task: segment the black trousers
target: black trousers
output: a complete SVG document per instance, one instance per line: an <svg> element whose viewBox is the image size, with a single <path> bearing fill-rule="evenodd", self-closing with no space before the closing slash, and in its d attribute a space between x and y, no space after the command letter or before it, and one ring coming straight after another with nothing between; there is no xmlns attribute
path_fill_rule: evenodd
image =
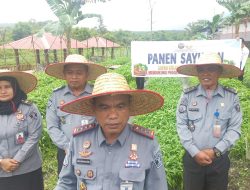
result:
<svg viewBox="0 0 250 190"><path fill-rule="evenodd" d="M58 171L58 176L60 174L63 164L63 163L65 156L65 151L62 149L58 148L57 155L58 169L57 173Z"/></svg>
<svg viewBox="0 0 250 190"><path fill-rule="evenodd" d="M230 166L230 161L228 155L228 153L224 154L219 158L216 158L213 162L213 163L207 166L201 166L186 152L183 158L184 168L184 190L227 190L228 182L228 174Z"/></svg>
<svg viewBox="0 0 250 190"><path fill-rule="evenodd" d="M10 177L0 177L0 190L44 190L44 186L43 179L42 170L40 167L39 169L32 172L26 173L27 174L18 175Z"/></svg>
<svg viewBox="0 0 250 190"><path fill-rule="evenodd" d="M136 77L136 81L137 89L144 89L144 85L145 79L144 77Z"/></svg>

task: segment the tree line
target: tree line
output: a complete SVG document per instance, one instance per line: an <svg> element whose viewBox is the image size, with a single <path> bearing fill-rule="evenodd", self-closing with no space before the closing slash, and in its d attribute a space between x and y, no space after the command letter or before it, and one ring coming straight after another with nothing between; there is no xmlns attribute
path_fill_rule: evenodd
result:
<svg viewBox="0 0 250 190"><path fill-rule="evenodd" d="M194 22L188 23L186 27L182 30L172 30L150 31L143 31L139 32L118 30L119 31L108 31L104 25L102 16L97 14L82 14L81 8L87 3L105 3L105 0L94 1L68 0L46 0L51 9L58 18L58 21L50 21L36 22L34 19L27 22L20 22L10 25L0 25L0 45L29 36L36 33L41 33L46 31L58 35L64 35L68 40L68 49L70 49L70 39L73 38L77 40L82 41L94 36L100 36L120 44L125 47L130 46L130 42L134 40L149 41L149 40L158 41L175 41L199 39L215 39L221 28L229 25L235 29L233 32L237 35L239 32L239 28L240 24L244 24L247 28L247 24L250 20L250 0L232 0L228 1L224 0L217 0L217 3L226 8L230 12L225 17L224 13L214 15L211 20L198 20ZM94 28L80 28L74 26L80 21L92 17L98 18L99 25Z"/></svg>

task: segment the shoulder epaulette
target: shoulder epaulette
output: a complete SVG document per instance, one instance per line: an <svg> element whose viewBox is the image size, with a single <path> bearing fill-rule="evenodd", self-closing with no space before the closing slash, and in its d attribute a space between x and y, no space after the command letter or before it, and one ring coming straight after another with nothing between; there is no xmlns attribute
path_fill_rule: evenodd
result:
<svg viewBox="0 0 250 190"><path fill-rule="evenodd" d="M55 92L60 90L66 87L65 86L65 85L62 86L57 88L52 91Z"/></svg>
<svg viewBox="0 0 250 190"><path fill-rule="evenodd" d="M131 128L133 132L137 133L143 136L147 137L151 139L154 139L154 131L151 130L138 125L134 124Z"/></svg>
<svg viewBox="0 0 250 190"><path fill-rule="evenodd" d="M73 136L75 136L82 133L90 130L96 127L96 124L94 123L90 124L84 125L83 126L75 127L73 130Z"/></svg>
<svg viewBox="0 0 250 190"><path fill-rule="evenodd" d="M199 86L194 86L187 88L182 91L186 94L191 92L198 89L196 88Z"/></svg>
<svg viewBox="0 0 250 190"><path fill-rule="evenodd" d="M31 106L33 102L30 100L29 100L25 99L27 100L22 100L21 102L26 105Z"/></svg>
<svg viewBox="0 0 250 190"><path fill-rule="evenodd" d="M237 94L237 91L234 89L229 87L223 86L223 89L232 93Z"/></svg>

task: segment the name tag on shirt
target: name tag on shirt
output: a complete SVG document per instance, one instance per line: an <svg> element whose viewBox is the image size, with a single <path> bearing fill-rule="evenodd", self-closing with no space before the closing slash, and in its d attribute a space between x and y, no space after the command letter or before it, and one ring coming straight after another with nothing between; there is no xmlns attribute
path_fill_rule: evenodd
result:
<svg viewBox="0 0 250 190"><path fill-rule="evenodd" d="M132 182L124 181L126 182L121 182L120 186L120 190L133 190L133 183Z"/></svg>
<svg viewBox="0 0 250 190"><path fill-rule="evenodd" d="M16 144L23 144L25 141L24 132L20 132L16 134Z"/></svg>
<svg viewBox="0 0 250 190"><path fill-rule="evenodd" d="M221 125L217 124L215 124L213 128L213 136L217 138L220 138L221 134Z"/></svg>
<svg viewBox="0 0 250 190"><path fill-rule="evenodd" d="M90 165L91 164L91 160L89 159L77 159L76 162L78 164L85 164Z"/></svg>
<svg viewBox="0 0 250 190"><path fill-rule="evenodd" d="M189 108L189 111L198 112L199 110L199 108Z"/></svg>

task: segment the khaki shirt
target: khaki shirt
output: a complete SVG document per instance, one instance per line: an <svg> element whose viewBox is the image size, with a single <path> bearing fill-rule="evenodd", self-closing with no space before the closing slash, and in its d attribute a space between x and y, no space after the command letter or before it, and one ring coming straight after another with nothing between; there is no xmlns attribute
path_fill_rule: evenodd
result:
<svg viewBox="0 0 250 190"><path fill-rule="evenodd" d="M54 144L58 147L64 150L67 150L69 145L70 139L72 135L72 129L75 127L83 125L90 123L91 123L96 119L93 117L80 115L67 113L60 110L60 107L64 104L74 100L81 97L90 95L93 87L88 84L87 84L84 90L81 95L77 97L73 95L71 91L68 86L64 86L55 90L54 91L50 99L49 99L46 111L46 121L47 125L48 133Z"/></svg>
<svg viewBox="0 0 250 190"><path fill-rule="evenodd" d="M159 145L156 139L157 138L151 139L142 135L142 134L146 134L145 129L140 127L141 134L132 130L132 126L128 124L120 135L115 143L111 144L107 144L107 143L101 129L98 125L91 129L75 136L72 140L69 154L67 154L64 161L64 165L60 174L58 183L55 190L84 190L85 188L88 190L114 190L125 189L126 185L134 190L168 190L165 171ZM84 150L88 156L84 158L83 156Z"/></svg>
<svg viewBox="0 0 250 190"><path fill-rule="evenodd" d="M28 104L21 103L18 108L17 112L13 113L10 115L0 115L0 119L1 123L0 128L0 159L9 158L17 160L20 164L19 168L12 172L8 173L4 171L0 168L0 177L10 177L16 175L24 174L29 172L34 171L41 167L42 161L40 151L38 147L38 143L42 133L42 118L39 111L35 105L30 103Z"/></svg>
<svg viewBox="0 0 250 190"><path fill-rule="evenodd" d="M218 85L217 89L213 93L212 97L209 99L204 89L200 85L196 87L192 87L185 92L180 99L178 107L176 114L177 122L177 131L180 138L182 144L192 157L194 156L201 150L215 147L223 153L229 150L235 144L236 140L240 138L241 131L242 117L242 112L241 112L239 99L236 92L232 89Z"/></svg>

